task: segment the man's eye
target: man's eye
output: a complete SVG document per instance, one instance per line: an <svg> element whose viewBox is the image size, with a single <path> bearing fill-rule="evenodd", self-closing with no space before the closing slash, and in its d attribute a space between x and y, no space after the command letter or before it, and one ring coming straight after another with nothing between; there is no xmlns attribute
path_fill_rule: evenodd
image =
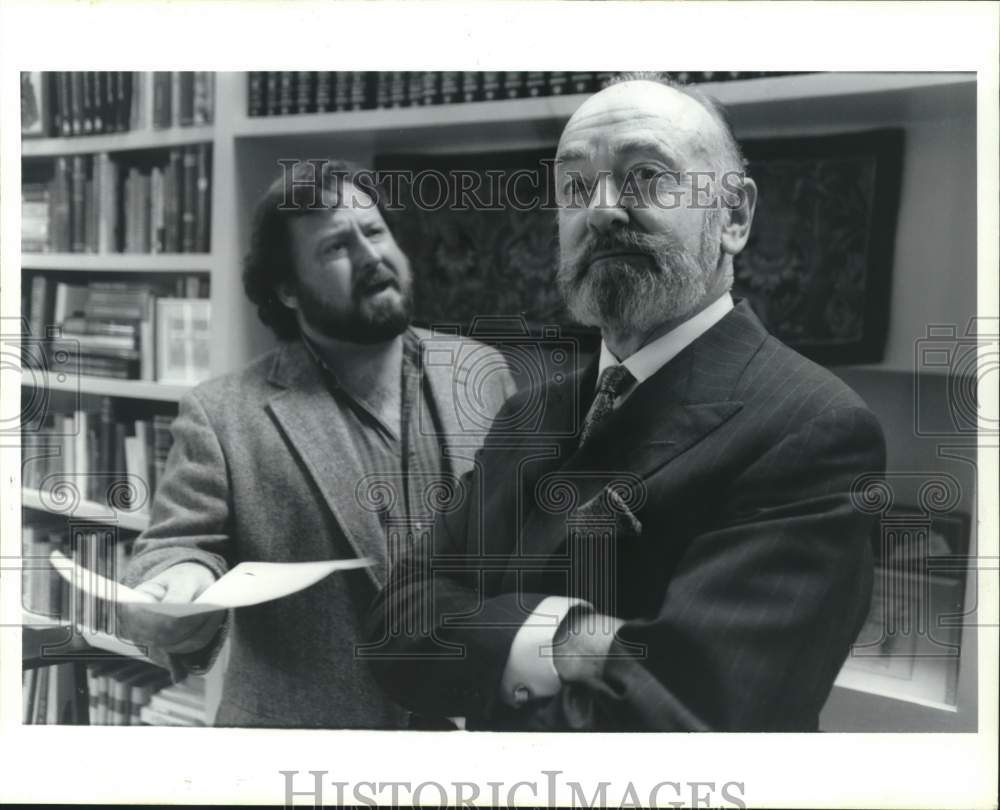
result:
<svg viewBox="0 0 1000 810"><path fill-rule="evenodd" d="M322 250L322 255L330 255L341 251L345 246L343 242L337 241L333 241L325 244Z"/></svg>
<svg viewBox="0 0 1000 810"><path fill-rule="evenodd" d="M385 233L385 229L378 226L377 226L366 229L365 233L367 237L377 236Z"/></svg>
<svg viewBox="0 0 1000 810"><path fill-rule="evenodd" d="M658 167L649 165L641 165L631 169L630 173L636 180L644 182L655 180L662 174L662 170Z"/></svg>

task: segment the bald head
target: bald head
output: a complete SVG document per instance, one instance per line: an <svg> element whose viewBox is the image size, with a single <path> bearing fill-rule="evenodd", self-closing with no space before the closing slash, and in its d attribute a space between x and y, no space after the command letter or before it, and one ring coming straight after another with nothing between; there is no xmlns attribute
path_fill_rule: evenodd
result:
<svg viewBox="0 0 1000 810"><path fill-rule="evenodd" d="M724 110L714 100L695 89L666 81L647 79L627 79L615 83L587 99L569 120L560 140L557 155L560 160L574 138L603 126L617 127L632 125L637 131L654 130L657 136L686 151L695 159L720 174L744 171L744 159L728 124Z"/></svg>

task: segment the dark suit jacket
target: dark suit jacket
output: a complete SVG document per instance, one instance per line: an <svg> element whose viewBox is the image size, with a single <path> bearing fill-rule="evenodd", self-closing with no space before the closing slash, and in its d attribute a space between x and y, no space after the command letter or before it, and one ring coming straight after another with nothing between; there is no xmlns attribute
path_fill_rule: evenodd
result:
<svg viewBox="0 0 1000 810"><path fill-rule="evenodd" d="M386 536L374 507L378 503L360 489L366 475L354 452L347 425L333 403L318 368L301 342L283 345L239 371L201 385L184 397L172 429L175 441L153 504L150 527L139 538L124 580L130 586L182 561L199 561L220 575L240 561L306 561L371 555L380 561L375 568L336 573L310 588L282 599L233 611L227 628L232 645L216 725L379 728L406 725L405 712L386 699L354 652L368 608L385 576ZM470 468L472 454L482 441L482 431L468 430L464 414L491 418L515 387L498 354L478 343L416 331L423 342L424 367L442 426L444 448L453 472L460 475ZM169 659L178 676L208 655L173 656ZM420 409L420 429L434 430L424 409ZM477 374L478 362L488 366L491 373Z"/></svg>
<svg viewBox="0 0 1000 810"><path fill-rule="evenodd" d="M868 609L871 590L870 517L852 507L851 488L856 476L885 469L882 428L860 398L837 378L770 337L745 302L741 304L631 394L583 449L577 450L578 427L593 397L597 366L561 384L550 384L534 400L542 411L538 426L516 435L499 429L486 441L471 475L464 507L439 517L433 539L397 564L371 616L372 666L378 681L398 701L420 712L466 716L469 728L640 730L816 730L820 710ZM512 711L497 701L498 686L513 638L528 614L546 595L567 593L588 598L599 610L627 620L611 648L599 689L566 684L558 695ZM517 395L500 414L525 408L527 395Z"/></svg>

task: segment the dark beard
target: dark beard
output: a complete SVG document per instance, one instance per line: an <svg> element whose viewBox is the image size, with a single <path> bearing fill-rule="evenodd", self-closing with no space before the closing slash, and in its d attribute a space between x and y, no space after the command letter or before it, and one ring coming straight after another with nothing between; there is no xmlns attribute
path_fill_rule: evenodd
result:
<svg viewBox="0 0 1000 810"><path fill-rule="evenodd" d="M307 295L299 296L299 306L303 317L312 328L328 337L349 342L366 345L386 342L404 332L411 324L413 305L410 290L401 290L400 302L368 302L358 293L359 287L355 286L351 309L347 312L331 313L322 303Z"/></svg>

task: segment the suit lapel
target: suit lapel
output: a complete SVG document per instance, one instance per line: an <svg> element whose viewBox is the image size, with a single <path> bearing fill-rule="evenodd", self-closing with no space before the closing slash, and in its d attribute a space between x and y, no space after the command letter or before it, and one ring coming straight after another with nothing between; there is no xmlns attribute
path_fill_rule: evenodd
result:
<svg viewBox="0 0 1000 810"><path fill-rule="evenodd" d="M608 486L632 491L630 507L642 508L644 480L676 459L735 415L743 406L733 392L744 369L766 336L766 331L743 301L734 310L641 385L620 405L583 448L569 447L565 463L541 476L533 490L537 504L527 517L522 539L524 555L547 557L562 544L566 535L566 518L577 508L601 494ZM558 491L573 493L572 499L559 498L560 510L546 503L546 491ZM592 387L596 376L596 362L586 377ZM589 402L594 394L581 392L581 402ZM514 584L508 575L507 586Z"/></svg>
<svg viewBox="0 0 1000 810"><path fill-rule="evenodd" d="M292 448L302 461L346 538L358 556L368 556L377 560L378 566L365 569L374 583L379 586L381 573L385 570L385 543L383 529L377 513L363 509L355 490L365 475L348 427L325 385L320 372L301 343L290 343L277 357L269 380L283 389L269 400L268 408Z"/></svg>
<svg viewBox="0 0 1000 810"><path fill-rule="evenodd" d="M431 414L422 406L416 423L421 432L437 434L442 433L442 452L450 464L454 475L459 478L473 467L474 450L478 445L469 431L476 431L476 425L463 424L462 404L467 396L468 371L463 366L463 343L461 339L449 336L429 336L418 332L423 375L430 391L430 397L439 420L440 426L435 424ZM469 442L463 441L463 436L469 436ZM469 445L464 451L463 445Z"/></svg>

